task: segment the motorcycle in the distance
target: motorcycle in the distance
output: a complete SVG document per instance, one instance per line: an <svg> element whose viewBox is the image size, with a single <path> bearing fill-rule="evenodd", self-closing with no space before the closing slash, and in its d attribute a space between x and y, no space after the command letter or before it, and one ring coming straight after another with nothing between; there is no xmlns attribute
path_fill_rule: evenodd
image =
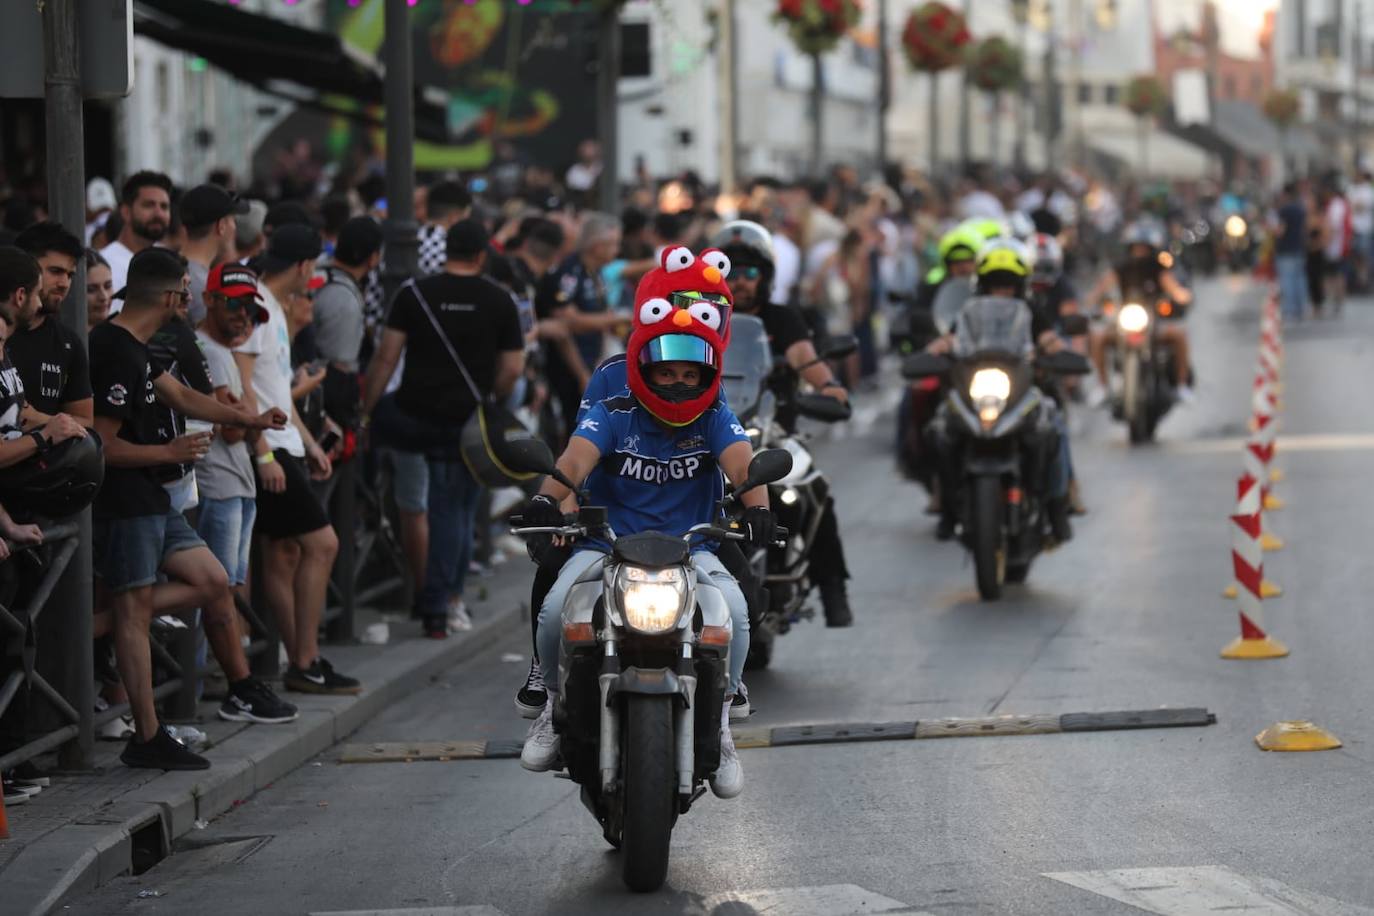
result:
<svg viewBox="0 0 1374 916"><path fill-rule="evenodd" d="M792 456L791 472L769 486L770 505L777 521L791 533L770 548L755 547L747 555L756 580L765 584L766 593L751 601L751 639L746 667L752 671L769 666L777 637L788 632L792 624L815 615L806 602L814 589L809 574L811 552L830 494L830 483L818 467L806 445L807 435L785 427L783 419L792 414L824 422L838 422L851 416L849 406L829 396L797 393L793 382L780 394L770 382L775 368L763 322L753 315L737 314L731 318L731 346L725 353L722 380L728 402L757 449L782 448ZM840 359L850 354L856 345L852 337L836 338L824 343L820 359Z"/></svg>
<svg viewBox="0 0 1374 916"><path fill-rule="evenodd" d="M561 611L560 693L553 712L562 764L581 789L581 800L602 825L605 840L621 851L623 880L632 891L649 892L658 889L666 878L673 826L701 795L720 762L720 730L732 633L730 615L724 598L711 582L698 579L690 555L699 539L748 541L748 529L722 516L735 500L728 492L715 513L721 524L698 524L685 533L643 532L618 538L608 525L606 507L583 506L567 524L557 527L524 527L513 519L515 535L551 534L603 546L608 555L574 584ZM552 453L541 440L527 439L497 444L507 467L552 476L571 489L576 489L556 468ZM791 455L780 449L756 454L738 493L785 478L791 469Z"/></svg>
<svg viewBox="0 0 1374 916"><path fill-rule="evenodd" d="M1174 351L1160 339L1160 328L1163 320L1178 317L1178 307L1168 298L1142 290L1131 290L1126 292L1122 304L1106 303L1103 309L1104 316L1116 325L1116 345L1108 356L1109 386L1113 416L1127 424L1131 444L1151 442L1159 423L1177 401Z"/></svg>
<svg viewBox="0 0 1374 916"><path fill-rule="evenodd" d="M916 353L904 360L903 375L909 379L934 377L946 380L946 401L951 447L958 447L960 520L964 545L973 555L977 589L984 600L1000 599L1004 583L1023 583L1034 558L1047 545L1048 525L1043 487L1026 469L1042 467L1048 455L1031 453L1048 434L1043 395L1034 382L1035 374L1072 375L1090 372L1086 358L1068 350L1036 358L1029 307L1018 299L979 296L966 300L954 325L955 340L951 356Z"/></svg>

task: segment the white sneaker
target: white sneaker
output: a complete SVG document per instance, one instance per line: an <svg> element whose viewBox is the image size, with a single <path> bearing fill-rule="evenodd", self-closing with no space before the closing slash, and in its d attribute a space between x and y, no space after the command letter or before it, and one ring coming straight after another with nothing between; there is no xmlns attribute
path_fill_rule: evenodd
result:
<svg viewBox="0 0 1374 916"><path fill-rule="evenodd" d="M521 763L522 767L533 772L544 772L552 769L558 755L559 742L552 723L553 699L551 696L538 717L530 727L521 754Z"/></svg>
<svg viewBox="0 0 1374 916"><path fill-rule="evenodd" d="M1110 396L1110 392L1107 386L1099 381L1097 381L1087 388L1086 397L1088 406L1095 409L1103 407L1108 403Z"/></svg>
<svg viewBox="0 0 1374 916"><path fill-rule="evenodd" d="M99 728L96 733L96 737L102 740L121 741L126 741L135 735L134 721L131 715L123 715L109 721Z"/></svg>
<svg viewBox="0 0 1374 916"><path fill-rule="evenodd" d="M1176 396L1178 401L1184 405L1190 405L1194 403L1196 399L1196 395L1190 386L1184 385L1176 388Z"/></svg>
<svg viewBox="0 0 1374 916"><path fill-rule="evenodd" d="M752 711L746 686L742 680L737 692L729 708L729 720L741 720L746 719L751 715Z"/></svg>
<svg viewBox="0 0 1374 916"><path fill-rule="evenodd" d="M460 599L455 601L451 599L448 606L447 623L448 630L453 633L469 631L473 630L473 622L467 610L464 602Z"/></svg>
<svg viewBox="0 0 1374 916"><path fill-rule="evenodd" d="M741 765L729 726L730 705L731 701L728 697L722 710L720 762L719 768L710 778L711 790L716 797L723 799L734 798L740 794L744 786L744 776Z"/></svg>

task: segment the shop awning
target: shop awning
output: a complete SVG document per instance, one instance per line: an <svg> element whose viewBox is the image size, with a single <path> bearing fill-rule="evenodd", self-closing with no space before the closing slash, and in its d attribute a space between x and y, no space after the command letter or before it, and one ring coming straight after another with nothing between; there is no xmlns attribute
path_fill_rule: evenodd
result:
<svg viewBox="0 0 1374 916"><path fill-rule="evenodd" d="M214 66L265 91L342 116L376 123L379 118L366 109L384 105L384 71L377 59L350 46L334 35L207 0L134 0L134 31L169 47L202 57ZM415 87L416 134L423 139L440 142L448 140L447 93L431 87Z"/></svg>
<svg viewBox="0 0 1374 916"><path fill-rule="evenodd" d="M1124 108L1117 106L1091 106L1084 108L1084 142L1095 152L1124 166L1137 175L1176 179L1199 179L1209 176L1213 170L1212 156L1207 150L1153 126L1147 126L1143 163L1138 121Z"/></svg>

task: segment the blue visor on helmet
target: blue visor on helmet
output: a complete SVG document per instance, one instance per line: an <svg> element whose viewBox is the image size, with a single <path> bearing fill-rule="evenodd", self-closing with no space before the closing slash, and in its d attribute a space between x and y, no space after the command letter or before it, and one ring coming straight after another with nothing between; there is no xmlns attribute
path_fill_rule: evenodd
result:
<svg viewBox="0 0 1374 916"><path fill-rule="evenodd" d="M718 368L716 352L713 346L703 338L685 334L669 334L653 338L644 345L640 352L640 363L644 365L662 362L682 361L701 364L714 368Z"/></svg>

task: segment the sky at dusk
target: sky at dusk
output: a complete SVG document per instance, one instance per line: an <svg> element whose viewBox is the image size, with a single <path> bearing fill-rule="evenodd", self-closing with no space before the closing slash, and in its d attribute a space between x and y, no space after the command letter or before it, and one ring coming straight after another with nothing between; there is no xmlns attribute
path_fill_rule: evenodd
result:
<svg viewBox="0 0 1374 916"><path fill-rule="evenodd" d="M1278 6L1278 0L1217 0L1220 18L1223 49L1236 56L1253 57L1258 55L1257 39L1266 12ZM1154 4L1157 21L1166 34L1180 27L1196 28L1204 0L1155 0Z"/></svg>

